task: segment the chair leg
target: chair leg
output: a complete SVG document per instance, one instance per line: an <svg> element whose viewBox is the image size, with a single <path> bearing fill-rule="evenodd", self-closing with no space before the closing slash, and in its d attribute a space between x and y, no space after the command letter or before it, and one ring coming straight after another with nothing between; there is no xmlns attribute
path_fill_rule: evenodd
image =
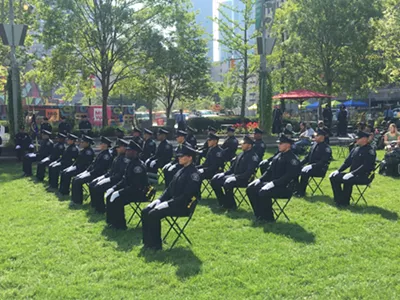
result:
<svg viewBox="0 0 400 300"><path fill-rule="evenodd" d="M354 205L357 205L361 199L366 205L368 205L368 204L364 196L365 193L369 186L370 185L366 185L364 188L360 188L360 186L356 185L355 186L359 194L357 198L357 201L351 194L351 199L354 203Z"/></svg>
<svg viewBox="0 0 400 300"><path fill-rule="evenodd" d="M285 214L285 209L289 203L291 199L292 198L288 198L283 206L280 205L277 198L273 199L273 206L275 203L278 208L278 213L276 209L272 209L275 216L275 220L278 220L281 215L283 215L289 222L290 220L286 213Z"/></svg>
<svg viewBox="0 0 400 300"><path fill-rule="evenodd" d="M140 212L141 212L140 206L140 202L133 202L133 206L132 203L129 203L129 205L132 209L133 211L127 223L128 225L136 214L139 218L139 220L135 227L136 230L140 225L142 223L141 216Z"/></svg>

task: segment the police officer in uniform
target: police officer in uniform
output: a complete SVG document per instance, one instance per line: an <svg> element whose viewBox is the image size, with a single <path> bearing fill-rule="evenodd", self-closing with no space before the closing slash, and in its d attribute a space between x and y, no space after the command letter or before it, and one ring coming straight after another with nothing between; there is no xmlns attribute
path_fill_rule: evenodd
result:
<svg viewBox="0 0 400 300"><path fill-rule="evenodd" d="M148 159L153 156L156 152L157 147L155 142L153 139L153 132L149 129L144 129L144 139L143 150L140 154L140 159L145 162Z"/></svg>
<svg viewBox="0 0 400 300"><path fill-rule="evenodd" d="M186 142L190 144L193 149L197 149L197 140L194 134L197 133L197 130L189 126L187 126L187 133L188 133L186 137Z"/></svg>
<svg viewBox="0 0 400 300"><path fill-rule="evenodd" d="M116 143L116 151L118 152L118 156L114 159L111 167L109 171L105 174L101 176L94 179L89 185L90 194L91 200L91 206L97 211L95 212L103 213L105 212L104 193L110 188L119 182L122 178L125 172L125 170L130 160L129 158L125 156L126 149L129 144L129 142L123 139L119 139Z"/></svg>
<svg viewBox="0 0 400 300"><path fill-rule="evenodd" d="M208 151L205 162L201 165L197 167L199 171L202 180L207 179L211 179L216 173L223 172L224 164L224 160L222 156L222 148L218 146L219 137L217 135L210 133L208 136Z"/></svg>
<svg viewBox="0 0 400 300"><path fill-rule="evenodd" d="M200 165L201 163L202 158L205 158L208 152L208 141L206 141L203 145L198 151L199 151L199 154L197 160L197 165ZM217 130L217 129L211 126L208 126L208 134L216 134Z"/></svg>
<svg viewBox="0 0 400 300"><path fill-rule="evenodd" d="M143 150L138 144L131 140L126 150L126 156L131 160L126 168L125 173L121 181L111 188L106 191L106 199L107 203L106 208L106 220L109 225L114 228L123 230L127 228L124 213L124 206L132 202L147 202L146 193L149 184L145 165L139 158L139 153Z"/></svg>
<svg viewBox="0 0 400 300"><path fill-rule="evenodd" d="M68 147L65 150L61 158L49 164L49 187L51 188L58 189L58 182L60 171L72 166L79 154L79 150L75 143L78 137L72 134L68 134L67 139L67 143Z"/></svg>
<svg viewBox="0 0 400 300"><path fill-rule="evenodd" d="M299 197L303 197L305 194L306 188L310 177L317 177L321 178L325 176L332 158L332 151L329 145L325 142L326 134L327 134L324 130L318 129L315 138L315 142L312 146L307 156L301 161L300 166L302 167L300 180L297 189L296 195Z"/></svg>
<svg viewBox="0 0 400 300"><path fill-rule="evenodd" d="M101 137L100 146L101 151L91 165L83 172L79 174L73 179L72 184L72 192L71 199L72 203L77 204L82 204L83 200L83 185L90 182L94 179L106 173L110 167L112 163L112 158L109 149L111 147L112 141L105 137Z"/></svg>
<svg viewBox="0 0 400 300"><path fill-rule="evenodd" d="M175 150L175 159L172 161L168 163L163 167L163 171L165 180L165 187L169 187L168 186L172 179L174 175L181 167L179 163L178 154L182 151L183 145L191 147L190 146L190 144L185 141L187 135L186 131L178 130L176 136L176 140L178 144Z"/></svg>
<svg viewBox="0 0 400 300"><path fill-rule="evenodd" d="M235 129L236 128L230 127L228 128L227 129L227 133L228 137L224 142L221 148L223 149L223 156L226 162L230 161L236 156L236 152L238 148L238 141L234 135Z"/></svg>
<svg viewBox="0 0 400 300"><path fill-rule="evenodd" d="M256 128L254 132L254 147L253 145L254 150L258 156L261 162L262 158L263 159L266 148L266 146L262 138L263 131L258 128Z"/></svg>
<svg viewBox="0 0 400 300"><path fill-rule="evenodd" d="M59 193L62 195L68 195L71 181L72 177L73 177L81 173L88 168L91 164L94 158L95 154L91 146L93 143L93 138L83 135L81 143L82 148L79 152L78 156L73 164L69 167L63 170L60 175Z"/></svg>
<svg viewBox="0 0 400 300"><path fill-rule="evenodd" d="M52 128L51 123L50 125L48 121L50 120L46 117L45 118L44 116L43 121L41 125L41 131L42 133L44 129L45 130L51 132L52 132Z"/></svg>
<svg viewBox="0 0 400 300"><path fill-rule="evenodd" d="M115 131L115 135L117 138L117 140L122 139L124 139L124 131L119 128L116 128ZM116 158L118 155L117 147L119 147L119 145L117 144L109 150L113 158Z"/></svg>
<svg viewBox="0 0 400 300"><path fill-rule="evenodd" d="M178 155L179 159L179 164L183 166L174 176L170 184L163 193L159 199L155 200L144 209L142 211L142 227L144 248L158 250L162 250L161 229L161 220L167 216L188 216L193 208L194 202L199 199L201 182L200 176L194 164L196 152L193 148L184 146L182 150Z"/></svg>
<svg viewBox="0 0 400 300"><path fill-rule="evenodd" d="M167 136L169 132L166 129L160 128L158 132L158 136L157 137L160 142L156 151L155 155L148 159L147 158L146 164L148 172L149 173L155 174L157 177L157 171L159 168L163 168L167 163L171 162L171 160L173 156L173 148L169 141L167 140Z"/></svg>
<svg viewBox="0 0 400 300"><path fill-rule="evenodd" d="M243 152L238 155L227 172L218 173L211 179L211 185L217 197L220 206L226 209L236 209L237 207L232 190L236 187L247 187L250 179L254 174L258 164L259 159L253 148L254 142L249 136L245 136L242 143L242 148ZM224 187L225 194L222 189Z"/></svg>
<svg viewBox="0 0 400 300"><path fill-rule="evenodd" d="M62 133L67 134L71 132L71 127L69 123L67 121L66 123L66 118L65 116L61 116L59 125L58 126L58 132Z"/></svg>
<svg viewBox="0 0 400 300"><path fill-rule="evenodd" d="M52 133L45 130L42 133L42 139L38 153L28 153L24 156L23 161L23 168L24 176L31 176L32 174L32 163L36 161L40 161L51 154L53 147L53 142L49 139L51 134Z"/></svg>
<svg viewBox="0 0 400 300"><path fill-rule="evenodd" d="M24 127L25 126L21 126L19 132L16 134L14 139L16 154L18 161L21 161L26 151L31 148L32 149L34 148L32 144L32 141L30 136L25 132Z"/></svg>
<svg viewBox="0 0 400 300"><path fill-rule="evenodd" d="M133 141L139 145L139 146L143 148L143 144L144 142L142 138L142 131L138 128L135 127L133 130Z"/></svg>
<svg viewBox="0 0 400 300"><path fill-rule="evenodd" d="M290 197L293 191L290 187L290 185L295 179L296 181L300 171L300 163L296 155L292 152L291 147L294 141L283 135L279 138L279 153L273 157L272 161L270 166L260 179L257 179L250 183L246 191L252 206L255 216L259 220L273 222L274 218L272 207L272 198L277 197Z"/></svg>
<svg viewBox="0 0 400 300"><path fill-rule="evenodd" d="M50 155L44 158L37 164L37 168L36 177L39 181L43 181L45 175L46 167L47 166L51 163L56 161L61 158L64 152L65 148L65 141L66 135L62 134L63 133L58 133L57 136L57 143L53 145L53 147Z"/></svg>
<svg viewBox="0 0 400 300"><path fill-rule="evenodd" d="M350 203L351 194L353 185L358 184L369 184L371 180L369 177L375 168L376 154L375 150L369 144L369 133L358 131L356 135L356 143L358 147L353 148L353 149L341 167L330 175L330 179L335 201L338 206L348 206ZM350 167L350 173L344 173L342 172Z"/></svg>
<svg viewBox="0 0 400 300"><path fill-rule="evenodd" d="M84 135L91 136L92 132L92 126L90 122L88 120L86 115L82 115L81 120L79 123L79 129L82 135Z"/></svg>

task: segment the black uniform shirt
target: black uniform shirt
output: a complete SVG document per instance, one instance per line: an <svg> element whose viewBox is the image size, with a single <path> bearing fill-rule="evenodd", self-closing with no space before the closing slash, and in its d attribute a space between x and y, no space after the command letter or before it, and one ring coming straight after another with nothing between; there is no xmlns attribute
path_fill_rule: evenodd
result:
<svg viewBox="0 0 400 300"><path fill-rule="evenodd" d="M62 163L60 164L64 167L68 167L72 165L74 163L78 156L79 155L79 151L78 147L74 144L68 146L62 156L58 161Z"/></svg>
<svg viewBox="0 0 400 300"><path fill-rule="evenodd" d="M159 164L162 166L170 162L173 156L173 148L169 141L165 140L158 145L158 146L154 159L157 159Z"/></svg>
<svg viewBox="0 0 400 300"><path fill-rule="evenodd" d="M115 190L120 190L119 193L121 197L130 197L134 202L135 198L135 193L138 191L144 191L147 186L149 185L148 178L146 170L146 166L144 164L141 160L137 158L133 158L129 163L126 168L125 173L121 181L117 183L115 187L112 188Z"/></svg>
<svg viewBox="0 0 400 300"><path fill-rule="evenodd" d="M91 123L87 120L84 120L80 121L79 125L79 129L82 130L91 130L92 128L92 127Z"/></svg>
<svg viewBox="0 0 400 300"><path fill-rule="evenodd" d="M58 126L58 131L61 133L65 133L63 134L70 133L71 129L71 127L69 123L65 122L60 122Z"/></svg>
<svg viewBox="0 0 400 300"><path fill-rule="evenodd" d="M59 142L55 144L54 144L50 157L50 161L53 162L61 158L65 150L65 146L64 143Z"/></svg>
<svg viewBox="0 0 400 300"><path fill-rule="evenodd" d="M223 149L223 156L227 162L231 160L236 156L236 152L238 148L238 141L235 136L231 136L226 139L221 148Z"/></svg>
<svg viewBox="0 0 400 300"><path fill-rule="evenodd" d="M207 172L215 174L216 173L222 169L223 169L224 164L224 160L222 156L222 151L221 147L217 146L208 149L206 159L202 166L200 167L204 169L208 171Z"/></svg>
<svg viewBox="0 0 400 300"><path fill-rule="evenodd" d="M192 134L188 134L186 138L187 143L189 143L193 149L196 149L197 147L197 141L196 137Z"/></svg>
<svg viewBox="0 0 400 300"><path fill-rule="evenodd" d="M300 162L296 155L290 150L286 152L281 152L275 155L272 160L271 164L269 168L262 176L259 180L266 182L273 182L276 187L285 187L293 180L299 176L300 170Z"/></svg>
<svg viewBox="0 0 400 300"><path fill-rule="evenodd" d="M248 181L255 172L256 168L257 168L259 159L257 155L254 150L255 149L249 149L251 150L244 151L238 155L238 156L233 163L231 167L225 174L226 175L235 175L236 179L246 181Z"/></svg>
<svg viewBox="0 0 400 300"><path fill-rule="evenodd" d="M131 160L124 155L125 154L119 154L113 161L112 165L110 169L105 176L110 178L111 182L111 183L115 184L120 181L125 173L126 168L130 161Z"/></svg>
<svg viewBox="0 0 400 300"><path fill-rule="evenodd" d="M47 139L48 140L43 140L41 141L39 150L38 155L38 160L41 160L51 155L53 148L53 143L51 140Z"/></svg>
<svg viewBox="0 0 400 300"><path fill-rule="evenodd" d="M141 152L140 156L141 160L145 161L149 158L153 156L156 152L156 148L157 148L156 144L153 139L148 138L144 143L143 148L142 154Z"/></svg>
<svg viewBox="0 0 400 300"><path fill-rule="evenodd" d="M375 151L372 147L368 144L361 147L355 147L346 159L343 165L339 168L339 172L343 172L345 170L350 167L350 171L353 175L358 176L364 176L368 177L375 167L376 155Z"/></svg>
<svg viewBox="0 0 400 300"><path fill-rule="evenodd" d="M326 171L332 158L332 151L329 145L324 142L320 143L314 143L311 148L309 152L301 162L301 166L303 166L307 164L313 165L313 168L323 169Z"/></svg>
<svg viewBox="0 0 400 300"><path fill-rule="evenodd" d="M41 126L41 131L46 130L50 132L52 132L52 128L51 124L47 123L42 123Z"/></svg>
<svg viewBox="0 0 400 300"><path fill-rule="evenodd" d="M86 147L88 148L81 149L79 152L78 156L73 165L77 167L78 170L82 171L87 169L91 164L94 158L95 154L92 148L90 147Z"/></svg>
<svg viewBox="0 0 400 300"><path fill-rule="evenodd" d="M99 176L105 174L110 167L112 163L112 158L110 153L108 149L107 149L100 152L94 161L89 167L87 171L91 173L92 176Z"/></svg>
<svg viewBox="0 0 400 300"><path fill-rule="evenodd" d="M14 142L15 140L15 145L21 146L22 148L27 149L31 143L32 142L30 136L25 132L19 132L15 135Z"/></svg>
<svg viewBox="0 0 400 300"><path fill-rule="evenodd" d="M255 140L253 147L254 150L258 156L260 161L263 159L266 148L266 146L263 140L261 139L257 139L259 140Z"/></svg>

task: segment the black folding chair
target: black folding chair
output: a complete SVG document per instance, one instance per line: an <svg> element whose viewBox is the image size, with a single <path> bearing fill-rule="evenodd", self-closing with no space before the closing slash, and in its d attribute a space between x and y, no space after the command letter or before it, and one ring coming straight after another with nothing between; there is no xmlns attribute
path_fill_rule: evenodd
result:
<svg viewBox="0 0 400 300"><path fill-rule="evenodd" d="M86 201L89 197L90 196L89 183L84 183L82 186L83 191L84 195L83 197L83 201Z"/></svg>
<svg viewBox="0 0 400 300"><path fill-rule="evenodd" d="M237 203L237 208L239 208L243 203L243 202L247 204L250 208L251 207L246 191L247 187L235 187L233 191L235 200Z"/></svg>
<svg viewBox="0 0 400 300"><path fill-rule="evenodd" d="M129 202L128 204L132 210L132 213L127 223L128 225L136 214L139 218L139 220L135 227L135 229L140 225L142 221L141 216L141 204L147 202ZM156 194L156 190L153 186L149 186L146 195L148 202L152 202L155 198Z"/></svg>
<svg viewBox="0 0 400 300"><path fill-rule="evenodd" d="M184 231L190 222L193 216L195 209L197 205L197 199L195 199L189 204L190 212L188 216L169 216L165 217L166 222L170 225L169 229L168 230L163 238L163 242L166 243L166 240L172 230L177 234L177 235L170 248L168 249L170 250L174 247L178 240L183 236L190 245L192 245L192 243ZM183 226L179 225L178 220L181 218L187 218L185 224L184 222Z"/></svg>
<svg viewBox="0 0 400 300"><path fill-rule="evenodd" d="M288 216L285 212L285 210L292 198L292 195L295 189L296 185L296 181L292 180L288 185L287 187L291 192L290 196L285 198L276 197L272 199L272 208L275 218L277 221L282 214L287 220L287 221L291 221L290 220ZM279 199L283 201L283 204L279 203ZM273 207L275 206L276 208Z"/></svg>
<svg viewBox="0 0 400 300"><path fill-rule="evenodd" d="M202 182L202 188L201 192L202 198L209 199L213 192L209 179L204 179Z"/></svg>
<svg viewBox="0 0 400 300"><path fill-rule="evenodd" d="M320 187L325 177L325 176L321 177L311 177L309 178L307 186L310 188L311 192L311 196L314 196L318 190L323 196L324 194L324 193Z"/></svg>
<svg viewBox="0 0 400 300"><path fill-rule="evenodd" d="M359 184L353 185L356 187L358 194L353 197L353 193L351 196L351 199L355 206L356 205L357 205L361 199L365 204L365 205L369 205L368 204L364 196L364 195L367 190L367 189L371 187L371 184L375 177L375 172L379 169L380 165L380 161L376 161L374 170L371 172L368 178L369 179L369 183L367 184Z"/></svg>
<svg viewBox="0 0 400 300"><path fill-rule="evenodd" d="M160 184L165 184L165 178L162 168L159 168L157 172L158 178L159 185Z"/></svg>

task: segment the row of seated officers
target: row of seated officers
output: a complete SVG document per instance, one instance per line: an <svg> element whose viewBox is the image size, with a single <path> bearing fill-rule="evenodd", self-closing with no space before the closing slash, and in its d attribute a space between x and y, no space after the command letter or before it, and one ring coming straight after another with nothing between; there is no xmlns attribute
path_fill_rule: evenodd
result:
<svg viewBox="0 0 400 300"><path fill-rule="evenodd" d="M322 129L317 131L314 143L306 157L301 162L292 151L293 140L283 135L279 139L278 152L270 158L261 162L265 149L261 130L257 129L254 138L245 135L241 145L242 152L229 161L233 154L218 145L219 138L215 133L214 128L210 128L206 146L197 150L187 142L187 133L179 130L176 136L178 145L174 151L166 138L169 131L161 128L158 133L159 144L156 148L150 129L144 129L144 142L139 135L129 141L122 138L118 139L114 148L109 138L101 137L100 152L96 158L92 148L93 140L87 136L82 136L79 150L76 144L78 137L71 134L66 136L60 132L57 136L57 144L50 141L50 132L43 131L41 146L38 153L27 153L23 160L23 170L26 175L31 175L33 162L37 160L37 179L43 181L47 165L49 170L49 187L58 190L61 195L69 195L71 185L71 205L78 205L83 203L83 185L88 184L92 206L98 213L106 213L106 222L115 229L127 229L123 207L131 202L149 202L149 192L154 190L150 183L151 177L162 169L167 182L164 193L142 210L143 240L145 247L161 250L161 219L167 216L184 216L189 214L192 204L201 197L201 184L203 180L209 180L221 208L231 210L237 209L234 193L234 188L245 188L256 218L261 221L274 221L274 215L272 206L274 198L289 198L294 191L299 196L304 196L309 177L324 177L328 169L332 156L331 148L324 141L326 134ZM368 145L368 133L359 131L356 138L357 146L352 151L341 167L330 175L335 202L340 206L349 205L353 184L367 184L375 163L376 155L374 149ZM256 172L259 166L267 166L261 177L255 180ZM196 157L203 155L206 148L205 161L200 165ZM224 167L227 163L231 164L228 170L224 172ZM237 149L238 141L229 143ZM351 168L349 173L343 173L347 168ZM65 139L68 143L65 149Z"/></svg>

